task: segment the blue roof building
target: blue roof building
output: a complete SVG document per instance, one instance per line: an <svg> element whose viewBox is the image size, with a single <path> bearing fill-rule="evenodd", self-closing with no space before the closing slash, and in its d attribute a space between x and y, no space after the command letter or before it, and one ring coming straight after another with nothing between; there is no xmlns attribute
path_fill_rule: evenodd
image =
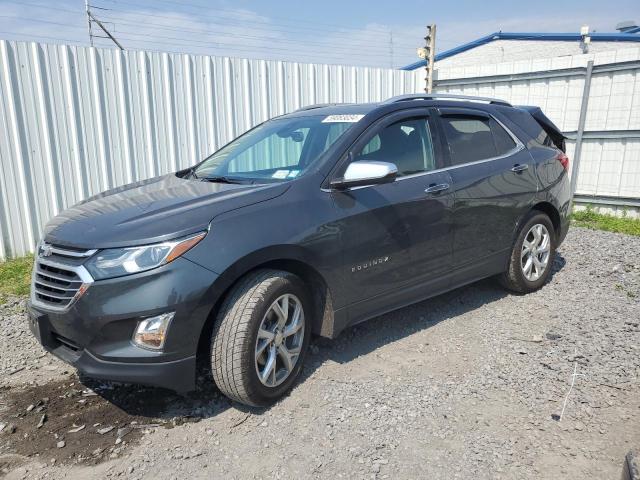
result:
<svg viewBox="0 0 640 480"><path fill-rule="evenodd" d="M590 42L585 45L583 36L579 33L548 33L496 32L435 55L435 59L439 68L472 65L483 63L496 63L529 59L534 58L544 58L621 49L636 46L640 47L640 27L633 22L625 22L618 25L619 31L614 33L589 33ZM401 68L404 70L413 70L426 66L426 60L421 60Z"/></svg>

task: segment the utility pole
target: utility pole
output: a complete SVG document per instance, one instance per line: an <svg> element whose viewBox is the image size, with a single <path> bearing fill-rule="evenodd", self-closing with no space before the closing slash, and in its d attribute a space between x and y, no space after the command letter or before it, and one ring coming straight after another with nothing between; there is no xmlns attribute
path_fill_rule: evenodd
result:
<svg viewBox="0 0 640 480"><path fill-rule="evenodd" d="M93 40L94 36L101 38L107 38L113 41L116 46L121 50L125 49L108 30L103 24L103 23L96 18L93 14L90 9L91 6L88 2L88 0L85 0L85 7L87 16L88 24L88 28L91 46L93 46ZM107 37L97 35L93 35L92 30L92 23L95 22L100 28L107 36Z"/></svg>
<svg viewBox="0 0 640 480"><path fill-rule="evenodd" d="M570 181L571 197L575 194L580 167L580 163L583 144L583 138L589 101L594 62L593 60L589 60L585 72L585 76L580 110L578 124L578 128L575 143L574 155Z"/></svg>
<svg viewBox="0 0 640 480"><path fill-rule="evenodd" d="M436 24L427 26L427 32L425 37L426 69L426 75L425 82L426 84L425 93L432 93L434 64L435 48Z"/></svg>
<svg viewBox="0 0 640 480"><path fill-rule="evenodd" d="M89 36L90 44L93 48L94 44L93 41L92 26L90 10L88 0L85 0L85 9L87 17L88 31Z"/></svg>

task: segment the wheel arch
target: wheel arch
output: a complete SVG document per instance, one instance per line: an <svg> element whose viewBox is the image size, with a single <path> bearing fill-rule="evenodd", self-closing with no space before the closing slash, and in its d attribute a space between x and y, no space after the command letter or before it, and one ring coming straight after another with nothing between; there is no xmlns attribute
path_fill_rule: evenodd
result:
<svg viewBox="0 0 640 480"><path fill-rule="evenodd" d="M304 249L289 245L279 247L275 246L253 253L239 260L227 268L218 278L210 290L208 297L213 300L208 317L201 330L198 343L198 358L208 354L213 328L217 314L224 300L241 279L252 272L262 269L269 269L280 270L292 273L299 277L306 285L313 305L312 320L312 333L321 336L330 337L334 336L334 316L333 299L328 282L315 266Z"/></svg>
<svg viewBox="0 0 640 480"><path fill-rule="evenodd" d="M556 237L558 236L561 230L561 219L559 210L551 203L546 201L537 203L533 206L531 210L536 210L546 214L550 219L554 228Z"/></svg>
<svg viewBox="0 0 640 480"><path fill-rule="evenodd" d="M553 204L547 201L538 201L518 219L512 235L511 247L512 249L528 216L534 211L541 212L549 216L555 231L556 237L559 233L561 228L561 219L559 211ZM507 268L509 259L505 258L505 268Z"/></svg>

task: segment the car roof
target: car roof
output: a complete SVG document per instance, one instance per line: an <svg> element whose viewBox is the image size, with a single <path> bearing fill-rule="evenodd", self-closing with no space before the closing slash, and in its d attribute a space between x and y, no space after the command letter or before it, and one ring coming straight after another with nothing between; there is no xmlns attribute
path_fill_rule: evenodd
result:
<svg viewBox="0 0 640 480"><path fill-rule="evenodd" d="M358 114L365 115L379 107L380 103L335 103L333 104L320 104L307 106L290 113L284 115L278 118L284 118L304 116L317 116L340 115L354 115Z"/></svg>
<svg viewBox="0 0 640 480"><path fill-rule="evenodd" d="M450 94L409 94L392 97L381 102L369 103L335 103L310 105L284 115L278 118L287 118L305 116L351 115L365 115L375 110L390 106L391 111L416 106L443 106L486 107L494 105L513 107L509 103L503 100L492 98Z"/></svg>

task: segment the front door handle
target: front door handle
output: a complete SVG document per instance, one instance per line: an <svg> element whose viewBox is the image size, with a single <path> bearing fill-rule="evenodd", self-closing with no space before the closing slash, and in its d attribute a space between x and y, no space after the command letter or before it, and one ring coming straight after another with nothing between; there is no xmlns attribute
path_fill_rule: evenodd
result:
<svg viewBox="0 0 640 480"><path fill-rule="evenodd" d="M529 168L527 164L515 164L511 169L511 171L518 173L526 170Z"/></svg>
<svg viewBox="0 0 640 480"><path fill-rule="evenodd" d="M444 183L442 184L432 184L428 186L425 190L425 193L432 194L438 193L442 191L448 190L451 186L448 184Z"/></svg>

